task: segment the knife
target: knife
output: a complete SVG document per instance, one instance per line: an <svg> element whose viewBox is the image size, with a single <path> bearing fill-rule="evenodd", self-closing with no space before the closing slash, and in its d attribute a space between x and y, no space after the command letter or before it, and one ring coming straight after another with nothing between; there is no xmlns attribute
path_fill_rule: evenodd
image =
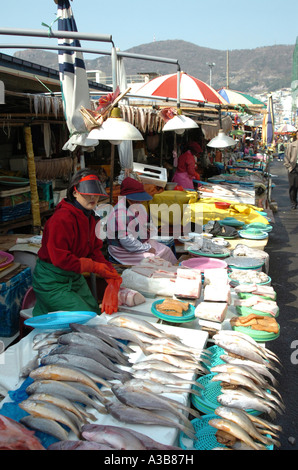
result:
<svg viewBox="0 0 298 470"><path fill-rule="evenodd" d="M138 310L132 310L131 308L119 306L118 308L118 312L121 313L121 312L126 313L138 315L143 316L149 317L147 316L153 316L153 314L152 313L148 313Z"/></svg>

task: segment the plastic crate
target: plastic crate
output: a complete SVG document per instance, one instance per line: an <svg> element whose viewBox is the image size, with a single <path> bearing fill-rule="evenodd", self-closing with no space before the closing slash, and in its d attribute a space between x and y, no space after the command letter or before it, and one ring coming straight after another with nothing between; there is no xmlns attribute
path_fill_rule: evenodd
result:
<svg viewBox="0 0 298 470"><path fill-rule="evenodd" d="M0 207L0 222L15 220L16 219L22 217L31 213L31 200L29 200L29 201L18 204L17 204L13 206Z"/></svg>
<svg viewBox="0 0 298 470"><path fill-rule="evenodd" d="M32 276L30 267L25 267L23 266L21 271L13 276L5 282L0 283L0 336L5 337L9 337L15 335L19 330L19 315L22 305L24 297L27 291L32 285Z"/></svg>
<svg viewBox="0 0 298 470"><path fill-rule="evenodd" d="M49 206L50 208L54 207L54 197L53 192L52 181L46 181L48 182L40 181L41 180L37 181L39 197L41 201L47 201L49 202Z"/></svg>
<svg viewBox="0 0 298 470"><path fill-rule="evenodd" d="M158 167L140 163L135 163L134 161L133 166L133 171L138 174L140 178L143 183L153 184L164 188L167 183L167 172L166 168Z"/></svg>

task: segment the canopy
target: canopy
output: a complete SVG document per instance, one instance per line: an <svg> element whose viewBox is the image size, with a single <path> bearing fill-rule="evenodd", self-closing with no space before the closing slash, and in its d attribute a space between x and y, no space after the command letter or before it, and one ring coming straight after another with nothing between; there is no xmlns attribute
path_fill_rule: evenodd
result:
<svg viewBox="0 0 298 470"><path fill-rule="evenodd" d="M239 91L227 89L228 88L221 88L218 92L228 103L235 106L240 105L244 105L249 107L253 105L255 106L259 106L265 108L266 106L263 102L245 93Z"/></svg>
<svg viewBox="0 0 298 470"><path fill-rule="evenodd" d="M293 125L285 123L286 124L281 125L275 132L275 134L283 134L281 135L291 134L297 132L297 130Z"/></svg>
<svg viewBox="0 0 298 470"><path fill-rule="evenodd" d="M184 72L180 72L180 99L198 102L218 104L227 104L224 98L217 93L215 89L214 89L204 82ZM154 96L177 99L177 73L173 74L170 74L154 78L147 83L141 86L135 93L136 95L143 96Z"/></svg>

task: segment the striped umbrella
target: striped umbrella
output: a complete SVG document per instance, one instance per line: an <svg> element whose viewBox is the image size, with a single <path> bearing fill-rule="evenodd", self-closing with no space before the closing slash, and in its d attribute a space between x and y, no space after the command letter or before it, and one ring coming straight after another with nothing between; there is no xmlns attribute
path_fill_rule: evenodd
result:
<svg viewBox="0 0 298 470"><path fill-rule="evenodd" d="M274 138L274 119L273 100L272 95L269 95L268 99L267 108L267 112L264 114L262 128L262 141L265 146L269 147L273 144Z"/></svg>
<svg viewBox="0 0 298 470"><path fill-rule="evenodd" d="M58 50L59 66L59 71L61 86L64 111L66 121L70 135L69 140L63 145L63 150L67 150L74 151L78 145L87 148L98 145L98 140L92 139L88 139L89 132L86 127L80 111L81 105L86 108L90 108L89 86L82 52L64 50ZM58 31L70 31L77 32L76 22L75 22L69 0L55 0L58 6ZM81 47L80 42L76 39L58 39L58 46L77 47Z"/></svg>
<svg viewBox="0 0 298 470"><path fill-rule="evenodd" d="M286 124L281 125L275 132L275 134L279 134L283 135L296 133L297 131L296 127L293 126L293 125L285 123Z"/></svg>
<svg viewBox="0 0 298 470"><path fill-rule="evenodd" d="M154 78L147 83L141 86L134 94L141 96L160 97L185 100L197 102L221 104L227 104L224 98L221 97L214 89L204 82L184 72L180 72L180 97L177 97L177 73L173 74L170 74Z"/></svg>
<svg viewBox="0 0 298 470"><path fill-rule="evenodd" d="M244 106L259 106L263 108L267 107L266 106L263 102L245 93L238 91L225 88L221 88L218 92L228 103L235 106L239 105L239 106L243 105Z"/></svg>

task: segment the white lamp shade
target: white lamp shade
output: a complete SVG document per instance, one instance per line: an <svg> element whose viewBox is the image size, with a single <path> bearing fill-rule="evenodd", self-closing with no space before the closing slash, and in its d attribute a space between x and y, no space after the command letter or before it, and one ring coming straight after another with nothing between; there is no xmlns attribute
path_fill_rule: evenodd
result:
<svg viewBox="0 0 298 470"><path fill-rule="evenodd" d="M219 148L224 148L232 146L235 146L237 143L234 139L226 135L222 129L220 129L217 136L212 139L211 140L207 145L208 147Z"/></svg>
<svg viewBox="0 0 298 470"><path fill-rule="evenodd" d="M92 129L88 135L88 138L93 139L103 140L107 140L115 144L119 144L122 140L143 140L143 136L136 127L120 118L109 117L100 127Z"/></svg>
<svg viewBox="0 0 298 470"><path fill-rule="evenodd" d="M163 126L163 130L164 132L169 131L174 131L178 133L180 133L187 129L191 129L198 128L198 125L194 120L183 115L177 115L171 119Z"/></svg>

